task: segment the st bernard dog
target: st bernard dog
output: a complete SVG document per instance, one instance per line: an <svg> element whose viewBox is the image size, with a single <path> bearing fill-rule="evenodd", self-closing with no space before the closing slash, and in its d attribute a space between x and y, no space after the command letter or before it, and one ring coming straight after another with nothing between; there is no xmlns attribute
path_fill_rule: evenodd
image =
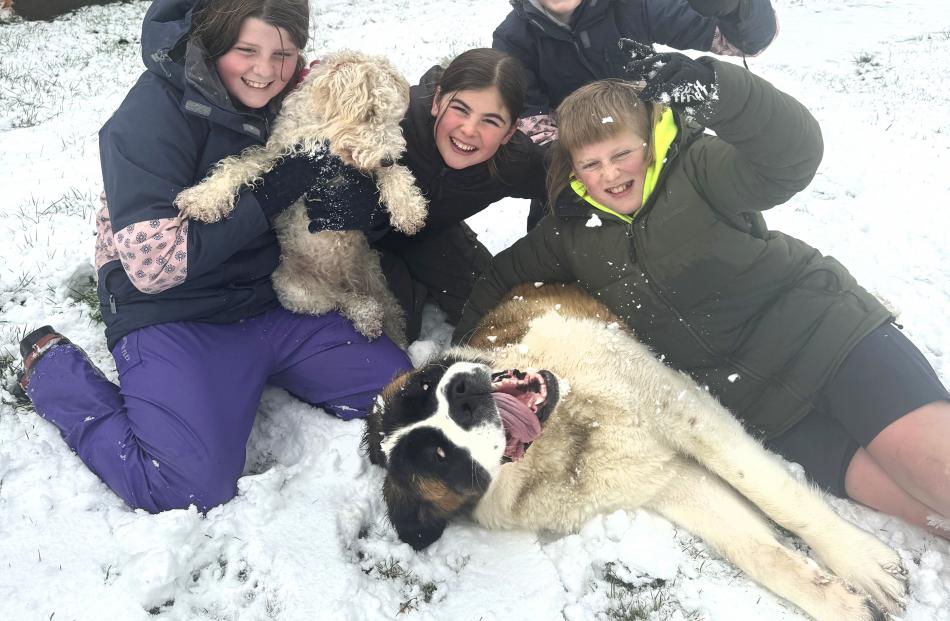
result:
<svg viewBox="0 0 950 621"><path fill-rule="evenodd" d="M399 537L418 550L439 539L448 521L463 515L488 528L572 532L598 513L644 508L657 513L699 537L753 579L821 621L878 621L903 608L907 585L900 557L882 542L836 515L817 492L793 478L776 456L766 451L717 400L688 376L664 365L599 303L573 285L526 285L513 290L510 297L484 319L466 347L451 348L443 356L396 378L382 392L367 423L364 446L372 462L386 469L383 491L389 517ZM769 519L806 541L822 566L777 540Z"/></svg>

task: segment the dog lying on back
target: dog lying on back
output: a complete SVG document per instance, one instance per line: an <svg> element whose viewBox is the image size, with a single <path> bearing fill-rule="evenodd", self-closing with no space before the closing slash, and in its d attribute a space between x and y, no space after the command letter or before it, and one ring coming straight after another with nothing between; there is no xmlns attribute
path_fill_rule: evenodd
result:
<svg viewBox="0 0 950 621"><path fill-rule="evenodd" d="M201 183L180 193L175 202L184 217L207 222L217 221L231 213L238 193L269 171L280 158L302 151L316 157L325 152L328 144L330 152L365 173L374 176L393 228L410 235L422 229L427 212L426 203L408 168L396 163L406 147L400 126L409 102L409 85L386 58L350 51L341 51L313 66L296 90L286 96L267 143L221 160ZM302 199L278 216L274 224L282 252L281 263L271 277L282 306L297 313L322 314L336 309L352 321L359 331L371 339L384 332L399 344L405 344L405 325L402 311L386 284L377 254L369 246L364 234L358 231L308 232L309 219Z"/></svg>
<svg viewBox="0 0 950 621"><path fill-rule="evenodd" d="M753 579L821 621L872 621L903 607L907 575L897 554L877 539L838 517L815 491L791 477L781 462L745 432L740 423L688 375L669 369L619 324L608 309L571 285L528 285L518 288L481 323L467 346L450 349L441 357L396 378L383 390L368 420L363 444L372 462L386 469L383 491L389 517L401 539L419 550L439 539L448 521L463 515L488 528L573 532L595 515L619 510L650 509L698 536ZM823 567L777 540L768 519L803 538Z"/></svg>

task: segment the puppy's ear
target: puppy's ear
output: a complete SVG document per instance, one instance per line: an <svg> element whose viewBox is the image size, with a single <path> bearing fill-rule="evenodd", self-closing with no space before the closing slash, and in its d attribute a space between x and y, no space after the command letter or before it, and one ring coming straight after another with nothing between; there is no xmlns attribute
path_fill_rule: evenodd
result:
<svg viewBox="0 0 950 621"><path fill-rule="evenodd" d="M440 538L447 524L447 520L434 514L426 505L426 501L414 492L397 484L387 475L383 490L389 518L395 529L400 540L408 544L417 551L423 550Z"/></svg>
<svg viewBox="0 0 950 621"><path fill-rule="evenodd" d="M361 442L361 448L368 457L372 464L385 468L387 464L386 456L382 448L381 443L384 436L383 425L383 412L385 405L384 401L381 395L377 395L371 412L367 418L365 423L364 432Z"/></svg>

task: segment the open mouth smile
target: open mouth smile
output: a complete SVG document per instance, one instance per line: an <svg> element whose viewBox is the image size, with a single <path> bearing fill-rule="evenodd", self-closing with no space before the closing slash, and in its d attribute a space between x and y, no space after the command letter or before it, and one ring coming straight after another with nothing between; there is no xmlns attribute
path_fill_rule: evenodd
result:
<svg viewBox="0 0 950 621"><path fill-rule="evenodd" d="M616 196L620 196L625 194L634 186L634 181L631 180L620 185L605 189L605 192L611 195Z"/></svg>
<svg viewBox="0 0 950 621"><path fill-rule="evenodd" d="M243 83L247 86L253 89L262 90L268 88L273 82L259 82L251 80L247 78L242 78Z"/></svg>
<svg viewBox="0 0 950 621"><path fill-rule="evenodd" d="M449 139L451 144L454 149L464 154L469 154L473 153L479 149L474 146L463 143L454 138L450 136Z"/></svg>
<svg viewBox="0 0 950 621"><path fill-rule="evenodd" d="M491 382L492 396L502 422L506 437L506 446L504 457L514 462L522 457L530 444L541 432L541 428L556 404L559 396L557 378L547 370L522 372L515 368L491 374Z"/></svg>

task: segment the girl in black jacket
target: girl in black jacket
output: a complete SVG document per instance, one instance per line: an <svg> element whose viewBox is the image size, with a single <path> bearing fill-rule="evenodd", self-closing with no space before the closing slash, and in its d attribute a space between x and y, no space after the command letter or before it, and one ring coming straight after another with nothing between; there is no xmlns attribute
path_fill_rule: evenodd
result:
<svg viewBox="0 0 950 621"><path fill-rule="evenodd" d="M391 288L407 314L407 338L413 340L420 334L422 306L430 295L448 315L449 322L457 321L476 277L484 270L492 256L463 221L505 197L543 199L545 178L542 151L515 127L525 97L525 77L519 62L505 53L490 49L473 49L460 54L446 69L433 66L411 90L410 106L402 125L407 144L403 163L409 167L430 205L425 230L410 238L392 231L376 243Z"/></svg>

